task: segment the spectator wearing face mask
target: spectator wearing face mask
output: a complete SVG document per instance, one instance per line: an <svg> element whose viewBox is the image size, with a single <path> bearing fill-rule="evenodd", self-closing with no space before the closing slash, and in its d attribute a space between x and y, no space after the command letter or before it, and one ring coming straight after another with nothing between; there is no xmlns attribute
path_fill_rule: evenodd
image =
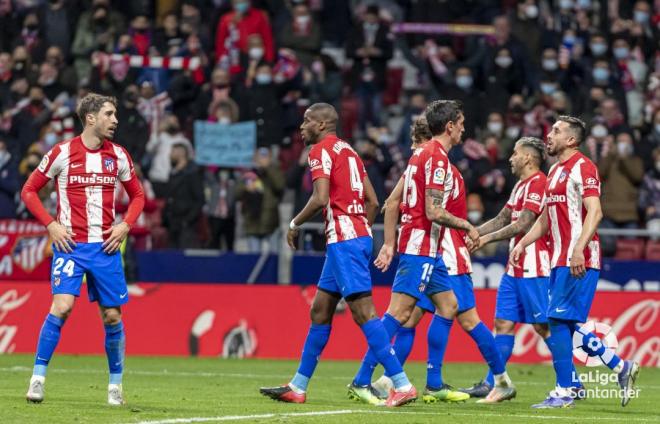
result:
<svg viewBox="0 0 660 424"><path fill-rule="evenodd" d="M342 73L332 57L326 54L321 54L317 59L312 62L309 72L304 75L309 78L310 88L309 97L311 103L321 102L330 104L334 106L336 110L340 110L339 104L341 98L343 87Z"/></svg>
<svg viewBox="0 0 660 424"><path fill-rule="evenodd" d="M602 182L602 199L603 219L599 225L603 228L637 228L639 218L637 206L640 185L643 177L643 167L642 160L634 152L633 138L631 133L622 132L617 135L614 147L598 163L598 172ZM615 237L604 236L600 239L604 254L612 254L616 243Z"/></svg>
<svg viewBox="0 0 660 424"><path fill-rule="evenodd" d="M531 59L538 65L538 61L541 53L541 32L539 31L540 19L540 10L536 0L526 0L518 2L515 13L511 20L511 34L524 44Z"/></svg>
<svg viewBox="0 0 660 424"><path fill-rule="evenodd" d="M27 14L23 20L23 26L18 38L14 42L14 46L22 45L26 48L33 61L40 64L44 59L46 50L48 45L44 39L38 15L36 12L31 12Z"/></svg>
<svg viewBox="0 0 660 424"><path fill-rule="evenodd" d="M393 136L389 131L387 127L370 127L367 131L367 135L368 139L360 141L356 144L356 150L363 162L368 176L373 186L379 201L383 202L387 195L385 186L385 182L389 172L393 164L392 158L388 146L393 142ZM378 218L382 223L382 214Z"/></svg>
<svg viewBox="0 0 660 424"><path fill-rule="evenodd" d="M267 16L265 12L252 6L250 0L232 0L233 10L222 16L218 23L215 42L216 61L223 68L229 70L231 74L238 74L241 70L240 57L241 53L248 54L249 49L248 42L248 37L253 34L258 34L263 41L263 58L271 63L275 57L272 30Z"/></svg>
<svg viewBox="0 0 660 424"><path fill-rule="evenodd" d="M151 159L151 165L148 173L149 179L153 185L154 192L157 198L164 198L167 194L167 183L169 179L171 170L171 163L170 156L172 151L172 147L176 144L184 145L188 147L188 157L192 157L193 148L191 142L182 134L179 122L175 115L167 115L163 120L158 131L152 132L149 140L146 146L146 151L149 155Z"/></svg>
<svg viewBox="0 0 660 424"><path fill-rule="evenodd" d="M208 220L209 226L209 240L206 248L218 249L230 252L234 250L235 229L236 223L235 215L236 209L236 181L233 170L225 168L215 169L208 168L205 172L204 183L205 203L204 210Z"/></svg>
<svg viewBox="0 0 660 424"><path fill-rule="evenodd" d="M46 54L45 63L49 63L57 70L58 76L58 81L70 95L76 92L78 77L73 66L68 65L61 49L56 46L52 46L47 49Z"/></svg>
<svg viewBox="0 0 660 424"><path fill-rule="evenodd" d="M502 112L506 110L510 97L514 94L521 93L524 83L520 65L515 63L510 51L505 47L495 51L495 52L486 66L484 73L485 77L485 92L486 96L485 105L486 110Z"/></svg>
<svg viewBox="0 0 660 424"><path fill-rule="evenodd" d="M639 203L639 208L643 215L642 215L647 224L647 229L651 229L660 230L660 148L656 148L652 153L651 158L653 163L653 167L647 171L644 176L640 190Z"/></svg>
<svg viewBox="0 0 660 424"><path fill-rule="evenodd" d="M0 2L0 52L8 51L11 50L13 40L15 39L20 30L19 27L20 22L17 17L17 14L14 8L12 1L6 0Z"/></svg>
<svg viewBox="0 0 660 424"><path fill-rule="evenodd" d="M5 139L0 138L0 219L12 219L16 217L16 211L17 207L16 200L16 195L20 189L20 182L17 162L14 157L8 149Z"/></svg>
<svg viewBox="0 0 660 424"><path fill-rule="evenodd" d="M625 93L628 121L631 126L638 127L642 125L643 121L644 93L645 84L648 70L647 65L643 62L638 60L632 55L628 41L622 37L614 41L613 46L613 52L618 70L619 81Z"/></svg>
<svg viewBox="0 0 660 424"><path fill-rule="evenodd" d="M633 10L632 23L630 30L631 41L631 45L640 49L644 56L648 58L653 56L657 49L657 41L659 33L657 15L653 16L653 10L649 2L643 0L635 1ZM657 11L657 2L656 9Z"/></svg>
<svg viewBox="0 0 660 424"><path fill-rule="evenodd" d="M173 12L166 13L162 20L162 26L155 31L153 39L153 45L161 56L175 56L184 43L184 37L179 27L179 17L177 13Z"/></svg>
<svg viewBox="0 0 660 424"><path fill-rule="evenodd" d="M589 90L592 88L598 88L602 89L606 96L615 100L622 109L619 110L623 113L625 121L626 111L626 100L625 93L619 81L613 72L609 62L604 59L597 59L594 63L591 73L591 77L588 83L583 85L580 91L580 97L583 99L589 99Z"/></svg>
<svg viewBox="0 0 660 424"><path fill-rule="evenodd" d="M465 129L464 138L474 138L476 135L476 127L478 123L483 121L485 96L482 92L476 88L472 70L465 66L459 66L456 70L453 84L445 89L443 95L447 98L458 100L462 103L465 116L464 127Z"/></svg>
<svg viewBox="0 0 660 424"><path fill-rule="evenodd" d="M284 134L282 107L281 103L282 89L282 85L274 83L273 78L272 69L270 65L264 63L256 68L254 76L248 75L248 81L251 85L249 90L241 99L239 104L240 108L240 115L243 120L255 121L257 126L257 145L260 147L267 147L281 144Z"/></svg>
<svg viewBox="0 0 660 424"><path fill-rule="evenodd" d="M119 122L115 134L114 140L125 147L135 163L142 163L145 155L147 142L149 141L149 126L137 109L137 105L139 96L137 85L134 84L127 87L122 96L117 109L117 118Z"/></svg>
<svg viewBox="0 0 660 424"><path fill-rule="evenodd" d="M279 44L283 47L289 48L293 50L300 61L304 66L309 67L320 51L321 45L321 29L318 22L311 13L308 6L302 2L293 6L291 20L285 24L279 38Z"/></svg>
<svg viewBox="0 0 660 424"><path fill-rule="evenodd" d="M654 151L660 147L660 109L657 109L653 115L653 119L650 130L646 137L636 146L636 150L644 162L644 167L646 171L653 169L654 165Z"/></svg>
<svg viewBox="0 0 660 424"><path fill-rule="evenodd" d="M11 125L10 136L17 142L14 152L19 157L24 157L27 150L30 145L39 139L39 135L42 127L48 123L51 117L51 112L48 105L49 103L45 96L42 88L38 86L34 86L29 89L29 103L22 108L19 113L13 117Z"/></svg>

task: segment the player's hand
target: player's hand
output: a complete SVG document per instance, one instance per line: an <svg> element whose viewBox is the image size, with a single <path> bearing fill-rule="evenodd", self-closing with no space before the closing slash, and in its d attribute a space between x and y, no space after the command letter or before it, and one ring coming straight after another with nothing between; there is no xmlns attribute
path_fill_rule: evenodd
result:
<svg viewBox="0 0 660 424"><path fill-rule="evenodd" d="M122 222L118 224L111 227L103 232L103 235L110 235L104 242L102 246L105 253L109 254L113 254L120 248L121 244L128 234L130 230L130 226L126 222Z"/></svg>
<svg viewBox="0 0 660 424"><path fill-rule="evenodd" d="M390 265L392 261L394 254L394 247L391 245L383 244L375 261L374 260L374 265L382 272L386 272Z"/></svg>
<svg viewBox="0 0 660 424"><path fill-rule="evenodd" d="M481 236L479 239L478 243L472 245L472 248L469 249L470 253L474 252L489 243L490 243L490 238L487 236Z"/></svg>
<svg viewBox="0 0 660 424"><path fill-rule="evenodd" d="M296 250L296 240L298 239L299 233L299 229L289 229L287 233L287 242L290 247L294 250Z"/></svg>
<svg viewBox="0 0 660 424"><path fill-rule="evenodd" d="M572 275L576 278L580 278L584 277L586 273L585 260L584 255L582 250L574 249L571 255L570 260L570 271Z"/></svg>
<svg viewBox="0 0 660 424"><path fill-rule="evenodd" d="M471 240L472 242L478 246L479 240L480 240L480 236L479 233L475 227L471 226L469 232L468 230L467 235Z"/></svg>
<svg viewBox="0 0 660 424"><path fill-rule="evenodd" d="M511 252L509 258L509 263L512 267L516 268L520 268L521 267L519 263L522 255L524 251L524 248L519 244L517 244Z"/></svg>
<svg viewBox="0 0 660 424"><path fill-rule="evenodd" d="M69 253L73 252L73 247L77 246L73 238L76 234L66 229L67 228L55 221L52 221L47 227L48 232L51 239L56 250L60 252L64 252Z"/></svg>

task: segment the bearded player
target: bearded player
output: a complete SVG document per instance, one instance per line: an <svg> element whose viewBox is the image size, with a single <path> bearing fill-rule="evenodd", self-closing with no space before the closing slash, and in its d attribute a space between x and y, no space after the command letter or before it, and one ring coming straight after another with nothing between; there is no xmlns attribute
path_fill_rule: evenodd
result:
<svg viewBox="0 0 660 424"><path fill-rule="evenodd" d="M601 262L601 255L597 227L602 217L600 198L600 181L596 165L578 150L586 134L585 123L577 118L568 116L559 116L547 137L546 152L559 161L552 166L547 178L545 194L547 199L544 209L529 232L517 243L510 253L509 263L514 267L519 267L528 247L548 233L551 256L550 260L549 301L547 315L552 340L548 343L553 359L553 364L556 375L556 387L544 401L532 407L537 408L561 408L573 406L574 401L571 389L573 379L572 370L573 333L580 330L578 323L586 322L597 287ZM592 334L583 334L581 347L591 356L599 356L604 363L617 374L622 393L621 405L625 407L630 400L635 381L639 372L639 366L636 362L624 361Z"/></svg>
<svg viewBox="0 0 660 424"><path fill-rule="evenodd" d="M123 405L122 381L125 341L124 330L121 318L121 306L128 301L128 293L119 248L144 207L144 195L129 155L123 147L111 142L118 124L115 99L91 93L80 100L76 111L84 126L82 135L55 145L44 157L38 168L30 175L22 190L21 197L30 211L47 229L53 244L53 256L51 274L52 303L39 335L34 367L26 397L29 402L43 402L46 371L59 340L62 327L71 313L76 299L80 294L83 277L86 276L89 300L98 303L105 329L105 346L109 369L108 401L110 405ZM38 191L54 178L58 199L57 218L51 217L39 199ZM121 182L130 198L128 209L122 222L115 224L115 188Z"/></svg>

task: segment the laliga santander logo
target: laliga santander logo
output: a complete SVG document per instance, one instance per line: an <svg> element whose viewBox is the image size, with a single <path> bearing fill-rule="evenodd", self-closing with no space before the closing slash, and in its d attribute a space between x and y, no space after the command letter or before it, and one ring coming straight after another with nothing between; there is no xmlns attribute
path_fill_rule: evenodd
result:
<svg viewBox="0 0 660 424"><path fill-rule="evenodd" d="M619 343L616 335L610 326L602 322L588 321L573 333L573 354L576 359L588 367L594 367L603 365L601 357L614 355ZM586 345L590 351L596 351L605 346L606 352L609 351L609 355L590 356L584 349ZM600 338L594 335L602 335Z"/></svg>

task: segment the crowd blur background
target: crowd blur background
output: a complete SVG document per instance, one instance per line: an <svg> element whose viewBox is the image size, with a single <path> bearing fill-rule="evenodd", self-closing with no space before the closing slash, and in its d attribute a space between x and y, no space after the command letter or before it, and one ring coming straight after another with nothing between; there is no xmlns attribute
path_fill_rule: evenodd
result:
<svg viewBox="0 0 660 424"><path fill-rule="evenodd" d="M0 218L31 219L19 196L22 183L54 144L74 136L82 129L74 113L76 101L90 91L117 96L119 126L114 139L131 153L148 196L145 212L131 232L135 248L206 248L255 252L280 247L280 226L303 207L313 189L299 130L305 108L313 102L328 102L340 111L340 133L361 155L380 201L384 201L401 174L410 155L410 124L432 99L459 99L464 105L466 127L464 144L451 152L451 158L464 174L468 192L468 219L476 225L495 215L504 204L515 181L508 162L515 140L524 135L544 138L557 115L568 114L582 118L588 124L588 136L581 149L597 164L603 183L603 227L629 229L660 228L660 1L546 0L138 0L0 0ZM253 167L238 169L196 165L194 122L198 120L228 124L254 120L257 130ZM450 26L427 33L395 31L399 23L477 24L491 29L467 35ZM301 241L303 250L324 250L322 230L307 232ZM603 237L604 254L615 255L618 239ZM40 193L54 215L56 200L51 188ZM129 203L125 193L117 193L118 211Z"/></svg>

